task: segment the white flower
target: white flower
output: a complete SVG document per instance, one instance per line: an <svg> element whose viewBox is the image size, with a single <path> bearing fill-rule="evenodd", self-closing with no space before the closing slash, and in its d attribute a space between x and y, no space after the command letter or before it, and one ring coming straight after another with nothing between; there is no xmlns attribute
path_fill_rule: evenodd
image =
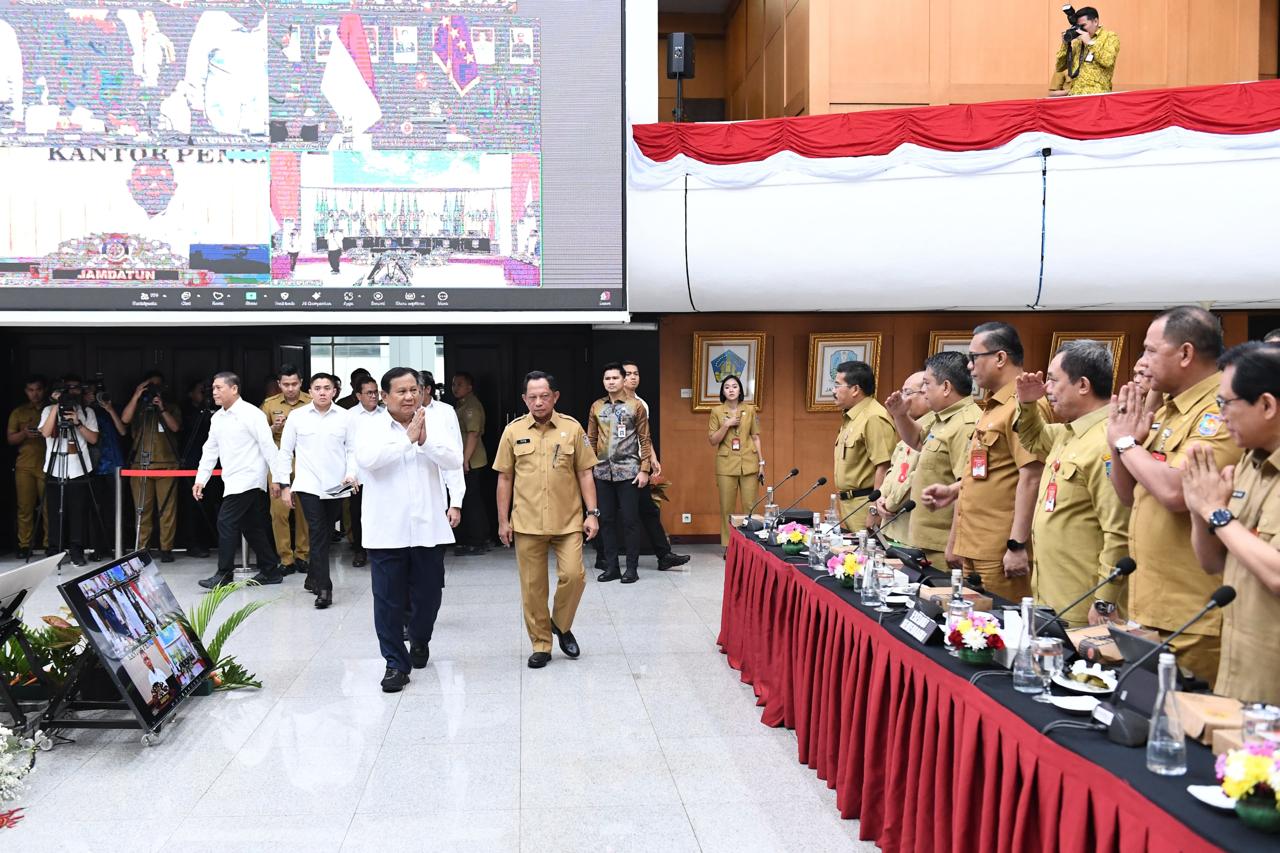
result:
<svg viewBox="0 0 1280 853"><path fill-rule="evenodd" d="M987 648L987 635L982 631L976 628L973 628L963 634L962 638L965 646L972 650L979 651Z"/></svg>

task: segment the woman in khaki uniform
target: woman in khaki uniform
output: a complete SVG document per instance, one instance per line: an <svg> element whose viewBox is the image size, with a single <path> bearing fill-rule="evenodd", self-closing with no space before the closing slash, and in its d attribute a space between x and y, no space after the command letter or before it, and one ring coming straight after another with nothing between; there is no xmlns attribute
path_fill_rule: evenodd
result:
<svg viewBox="0 0 1280 853"><path fill-rule="evenodd" d="M756 502L757 486L765 465L760 448L761 444L757 411L754 405L743 400L743 387L740 379L732 374L722 381L720 392L720 404L712 409L709 422L709 443L717 448L716 463L716 475L720 498L721 518L721 545L727 547L730 528L729 515L733 512L740 494L744 512Z"/></svg>

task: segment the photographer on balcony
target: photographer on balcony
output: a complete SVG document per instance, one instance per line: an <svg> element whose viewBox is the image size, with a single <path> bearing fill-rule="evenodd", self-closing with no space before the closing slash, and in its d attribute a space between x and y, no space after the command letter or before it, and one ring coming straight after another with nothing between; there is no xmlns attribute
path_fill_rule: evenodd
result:
<svg viewBox="0 0 1280 853"><path fill-rule="evenodd" d="M1065 31L1056 56L1054 81L1059 87L1050 92L1051 96L1078 95L1108 93L1112 91L1112 79L1120 45L1117 33L1101 27L1098 11L1090 5L1075 11L1069 6L1063 10L1072 25Z"/></svg>

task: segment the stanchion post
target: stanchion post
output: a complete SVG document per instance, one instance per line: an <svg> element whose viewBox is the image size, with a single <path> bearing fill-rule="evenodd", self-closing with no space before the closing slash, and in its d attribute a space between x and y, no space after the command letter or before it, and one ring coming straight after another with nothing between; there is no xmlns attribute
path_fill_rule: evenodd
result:
<svg viewBox="0 0 1280 853"><path fill-rule="evenodd" d="M122 482L121 469L116 466L114 475L115 527L115 549L114 558L119 559L122 555L123 542L122 537Z"/></svg>

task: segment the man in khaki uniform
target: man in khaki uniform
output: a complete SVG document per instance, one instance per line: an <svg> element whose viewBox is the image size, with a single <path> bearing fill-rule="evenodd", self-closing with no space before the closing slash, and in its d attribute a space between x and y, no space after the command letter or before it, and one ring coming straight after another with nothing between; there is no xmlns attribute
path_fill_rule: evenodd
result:
<svg viewBox="0 0 1280 853"><path fill-rule="evenodd" d="M486 417L484 407L474 393L474 377L469 373L460 371L455 373L451 385L451 391L456 401L455 409L464 443L463 468L466 491L463 500L459 540L454 552L459 556L482 554L486 551L490 535L489 517L481 484L489 460L483 442L486 425Z"/></svg>
<svg viewBox="0 0 1280 853"><path fill-rule="evenodd" d="M875 374L866 362L850 361L838 365L833 389L836 403L843 412L842 424L834 446L834 480L843 517L851 514L870 492L880 487L886 475L896 442L896 433L887 411L875 398ZM850 518L844 524L849 529L861 528L869 522L871 506L866 517Z"/></svg>
<svg viewBox="0 0 1280 853"><path fill-rule="evenodd" d="M918 505L912 513L908 539L913 546L924 551L931 565L942 572L948 569L946 551L954 514L954 506L968 456L968 443L982 411L972 399L972 382L964 356L953 351L933 354L926 361L923 396L934 417L930 425L922 428L913 436L908 432L904 437L912 440L919 449L919 460L912 484L911 497ZM959 561L953 559L954 567L960 568Z"/></svg>
<svg viewBox="0 0 1280 853"><path fill-rule="evenodd" d="M1130 553L1139 568L1129 579L1129 617L1166 634L1180 627L1201 609L1219 583L1203 571L1188 543L1191 539L1191 522L1181 485L1180 467L1193 442L1210 445L1219 469L1235 463L1242 454L1223 427L1221 410L1215 401L1221 377L1215 363L1223 349L1221 326L1212 314L1195 306L1180 306L1159 314L1147 329L1140 368L1151 377L1152 387L1166 395L1164 405L1152 415L1143 411L1144 394L1132 382L1119 391L1109 416L1107 437L1113 453L1112 482L1122 502L1131 507ZM1222 611L1214 609L1172 643L1180 665L1213 684L1218 670Z"/></svg>
<svg viewBox="0 0 1280 853"><path fill-rule="evenodd" d="M34 526L35 512L44 495L44 466L45 442L38 429L43 407L45 380L41 377L31 376L24 382L24 392L27 402L14 409L10 414L7 425L7 439L9 446L18 448L15 466L15 483L17 502L18 550L16 555L20 560L29 557L35 545ZM47 542L47 521L44 521L41 542Z"/></svg>
<svg viewBox="0 0 1280 853"><path fill-rule="evenodd" d="M169 470L178 468L177 438L181 427L181 412L178 406L163 399L164 376L154 370L143 379L121 413L120 420L129 427L133 443L128 465L137 469ZM138 517L136 549L150 548L154 516L159 518L160 562L172 562L177 523L177 481L171 477L135 478L130 479L134 503Z"/></svg>
<svg viewBox="0 0 1280 853"><path fill-rule="evenodd" d="M1017 330L1005 323L991 322L976 327L970 346L967 366L977 385L989 393L980 405L983 411L971 439L947 549L948 561L960 560L966 575L977 572L986 590L1014 602L1030 594L1030 556L1027 551L1038 484L1044 460L1022 448L1012 425L1019 409L1015 397L1015 379L1022 372L1023 350ZM938 495L936 506L947 506L946 496Z"/></svg>
<svg viewBox="0 0 1280 853"><path fill-rule="evenodd" d="M1226 572L1222 580L1237 590L1236 601L1222 611L1221 660L1214 692L1237 699L1280 704L1280 345L1251 342L1229 350L1218 363L1223 369L1218 395L1225 429L1237 444L1249 450L1234 468L1220 471L1208 446L1191 447L1182 469L1183 493L1193 521L1193 546L1203 568L1212 575Z"/></svg>
<svg viewBox="0 0 1280 853"><path fill-rule="evenodd" d="M308 529L300 508L292 508L274 498L270 503L270 512L276 548L285 575L297 570L305 574L309 569L308 560L310 555ZM302 391L302 378L298 369L289 363L280 366L276 381L281 392L266 398L261 406L272 432L275 443L279 447L285 423L290 413L311 403L310 395Z"/></svg>
<svg viewBox="0 0 1280 853"><path fill-rule="evenodd" d="M908 535L911 513L903 513L887 525L883 525L884 519L896 513L910 497L913 480L919 457L918 437L920 432L929 428L934 418L922 391L924 372L918 371L907 378L899 391L891 393L884 404L898 430L900 438L891 457L888 470L881 487L881 496L875 503L877 520L882 524L881 533L892 541L909 544ZM914 436L917 442L915 446L908 443L908 436Z"/></svg>
<svg viewBox="0 0 1280 853"><path fill-rule="evenodd" d="M525 376L523 398L530 414L509 423L501 436L493 468L498 472L497 499L500 541L509 547L514 539L527 633L534 649L527 666L538 669L549 663L552 635L557 637L563 654L576 659L581 651L570 629L585 586L585 570L582 557L583 533L589 540L598 533L600 511L596 503L593 469L598 460L579 422L554 410L559 397L553 376L535 370ZM548 611L548 550L555 551L558 580L552 612Z"/></svg>
<svg viewBox="0 0 1280 853"><path fill-rule="evenodd" d="M1107 585L1096 592L1094 602L1085 601L1066 611L1061 609L1110 574L1117 562L1128 554L1128 508L1121 504L1109 480L1112 457L1106 439L1106 421L1114 367L1109 349L1097 341L1077 340L1064 344L1053 358L1046 374L1023 373L1016 382L1019 407L1018 437L1024 449L1045 458L1032 527L1033 574L1031 587L1036 600L1051 606L1072 628L1101 623L1106 616L1119 620L1117 605L1123 604L1125 578ZM1045 424L1037 402L1047 396L1057 423Z"/></svg>

